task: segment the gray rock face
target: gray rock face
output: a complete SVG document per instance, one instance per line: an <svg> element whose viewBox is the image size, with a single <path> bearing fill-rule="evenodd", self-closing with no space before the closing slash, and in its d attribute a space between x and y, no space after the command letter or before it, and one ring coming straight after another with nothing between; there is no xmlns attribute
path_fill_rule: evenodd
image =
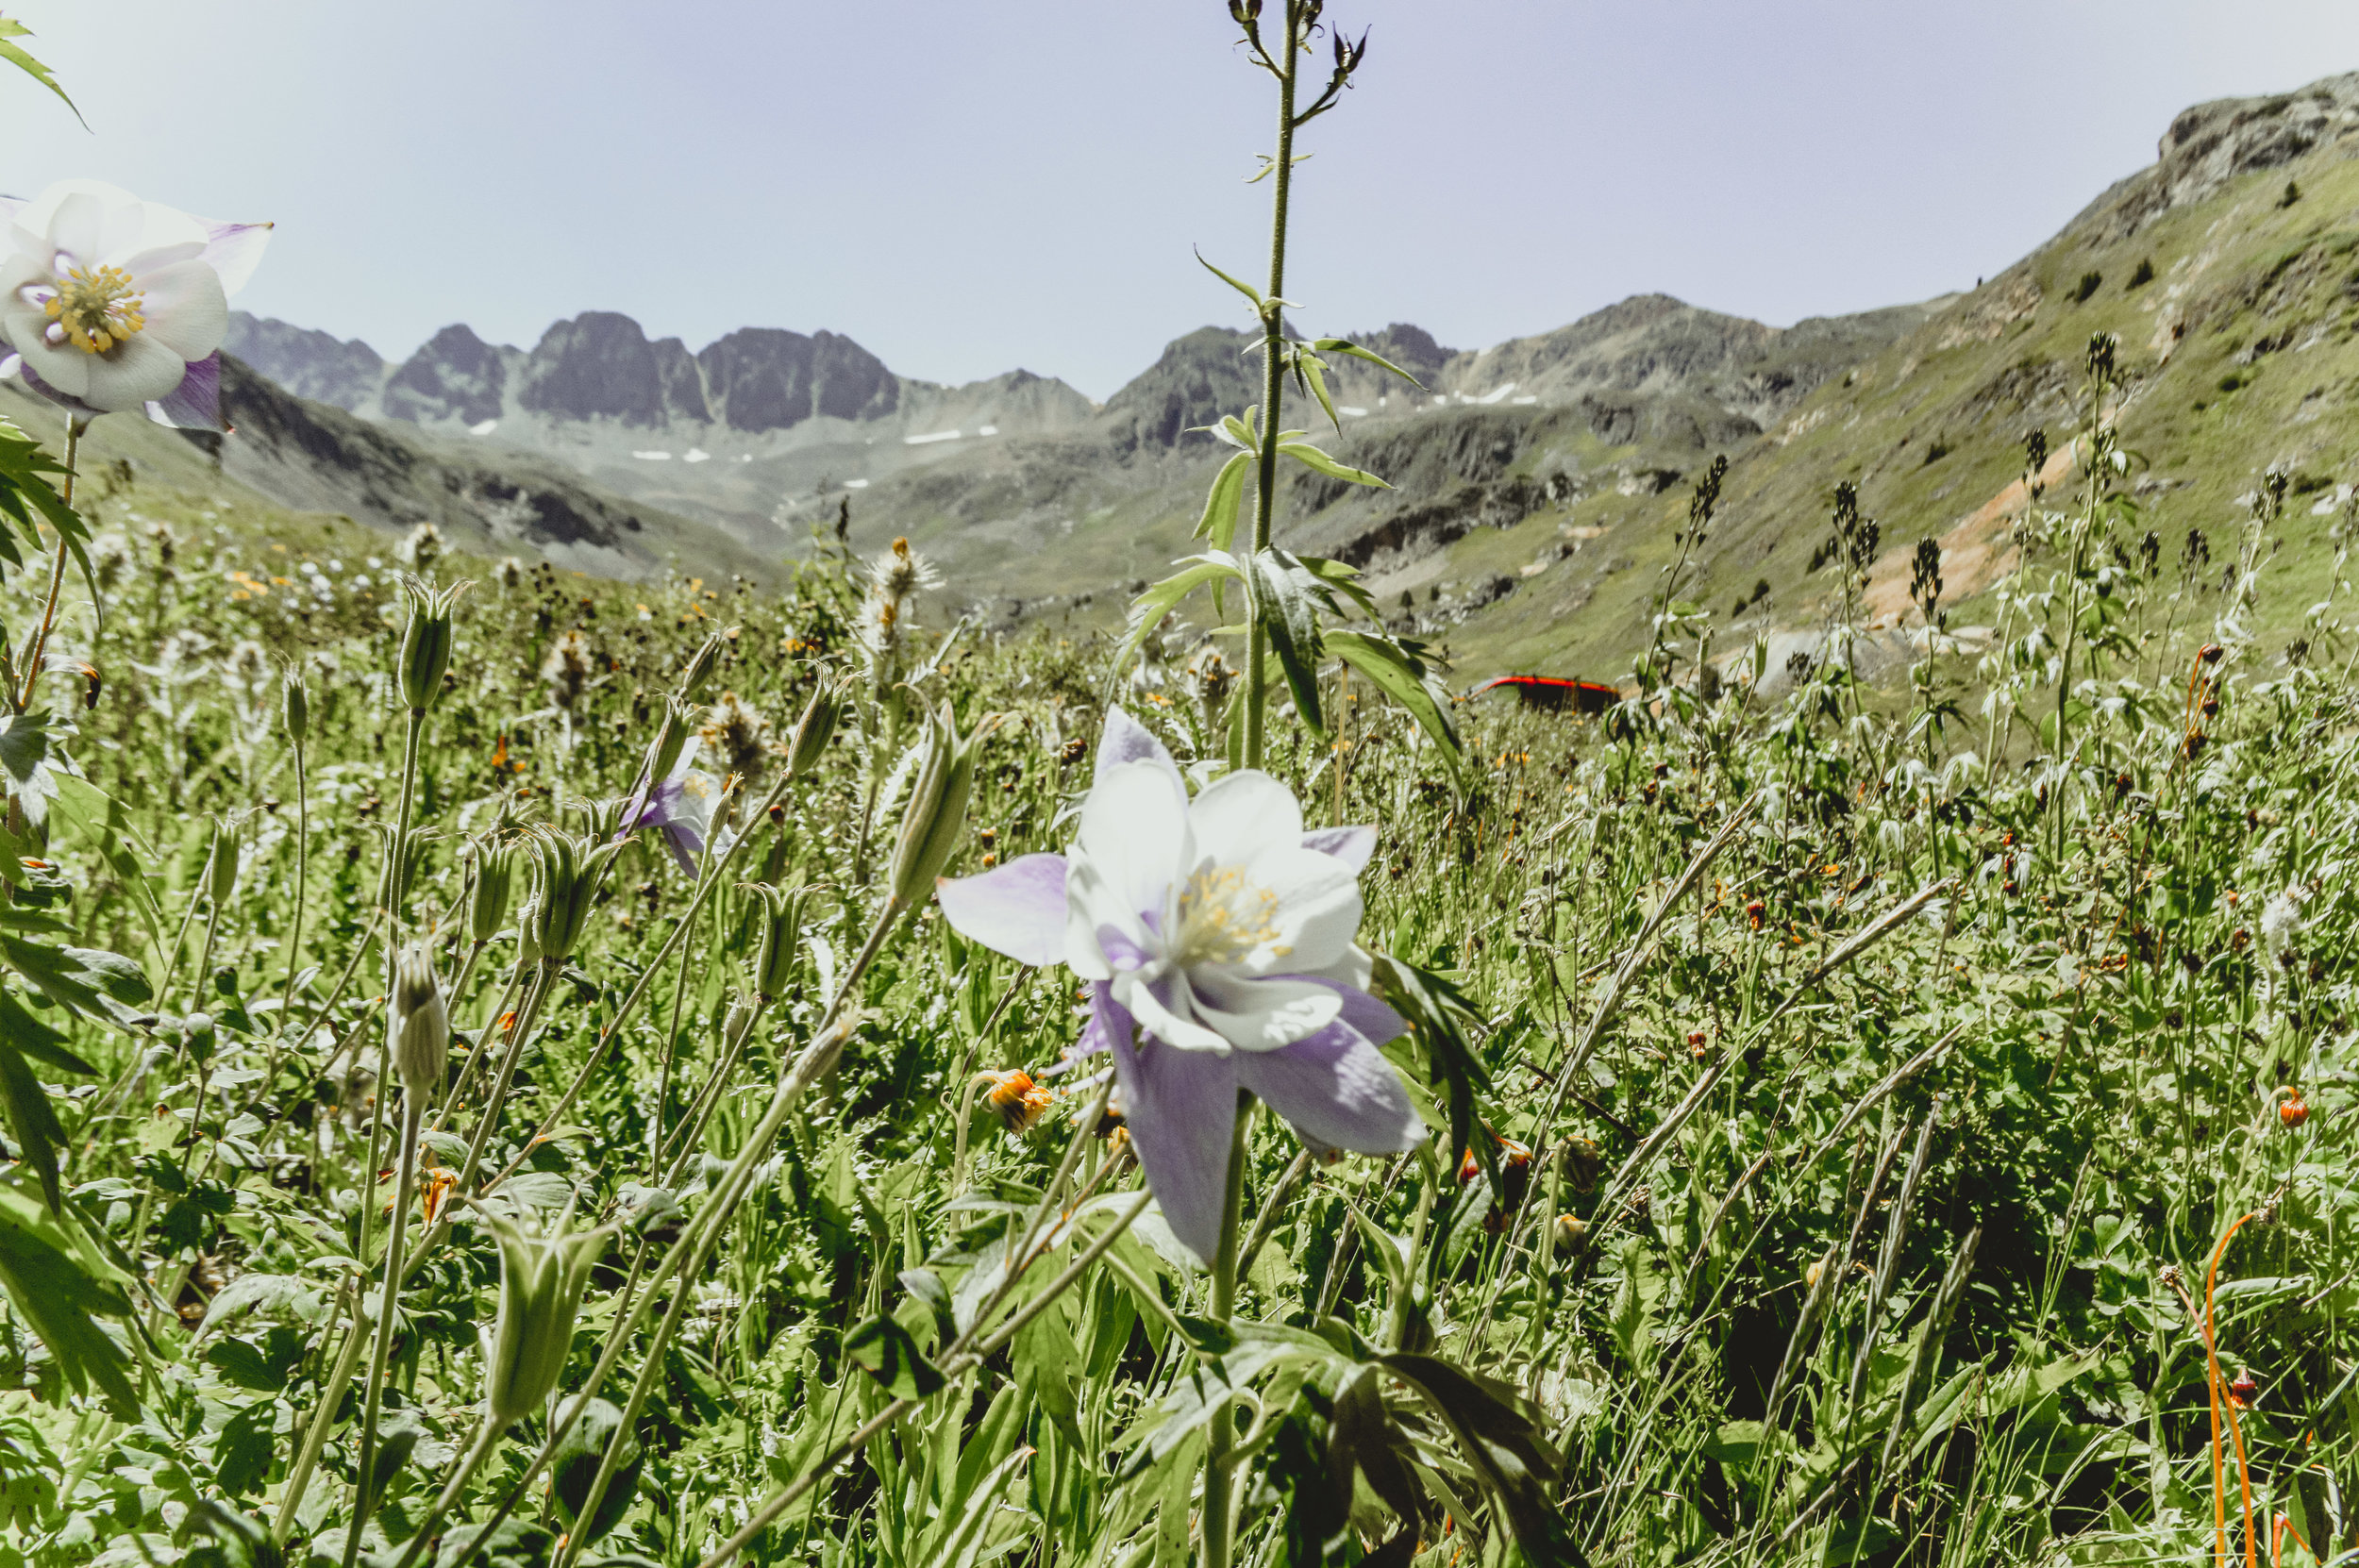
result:
<svg viewBox="0 0 2359 1568"><path fill-rule="evenodd" d="M2223 99L2194 106L2177 116L2158 142L2156 163L2111 187L2066 226L2066 234L2091 226L2107 242L2130 236L2170 209L2202 201L2239 175L2284 166L2326 142L2359 136L2359 73L2348 73L2320 79L2295 92L2266 97Z"/></svg>
<svg viewBox="0 0 2359 1568"><path fill-rule="evenodd" d="M695 356L714 418L735 430L756 432L787 428L817 415L850 420L873 419L892 413L898 404L899 381L879 359L851 340L824 330L813 337L777 328L745 328L721 338Z"/></svg>
<svg viewBox="0 0 2359 1568"><path fill-rule="evenodd" d="M675 417L703 422L710 417L694 360L678 338L650 342L635 320L615 312L591 311L551 326L526 360L518 394L519 405L527 410L576 420L611 418L633 426L654 426Z"/></svg>
<svg viewBox="0 0 2359 1568"><path fill-rule="evenodd" d="M301 328L274 319L257 318L243 311L231 311L223 348L287 390L303 397L351 410L376 394L386 370L385 360L371 347L360 340L342 341L326 332Z"/></svg>
<svg viewBox="0 0 2359 1568"><path fill-rule="evenodd" d="M1119 390L1106 404L1104 424L1118 450L1169 449L1184 442L1203 444L1213 438L1187 433L1260 402L1260 360L1242 352L1257 340L1253 334L1208 325L1170 342L1154 365Z"/></svg>
<svg viewBox="0 0 2359 1568"><path fill-rule="evenodd" d="M417 422L457 420L471 425L501 416L508 370L500 352L462 324L443 327L387 380L380 404L389 417Z"/></svg>

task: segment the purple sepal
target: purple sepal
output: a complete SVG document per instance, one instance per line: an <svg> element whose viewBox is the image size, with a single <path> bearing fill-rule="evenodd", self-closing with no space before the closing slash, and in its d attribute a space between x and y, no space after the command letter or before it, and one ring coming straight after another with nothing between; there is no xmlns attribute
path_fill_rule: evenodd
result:
<svg viewBox="0 0 2359 1568"><path fill-rule="evenodd" d="M1026 964L1044 967L1065 961L1068 909L1065 891L1066 862L1062 855L1042 853L1027 855L976 876L936 879L936 894L945 917L960 934Z"/></svg>
<svg viewBox="0 0 2359 1568"><path fill-rule="evenodd" d="M219 351L188 364L181 383L163 399L147 403L146 411L153 422L176 428L206 430L225 434L231 430L221 414L222 364Z"/></svg>

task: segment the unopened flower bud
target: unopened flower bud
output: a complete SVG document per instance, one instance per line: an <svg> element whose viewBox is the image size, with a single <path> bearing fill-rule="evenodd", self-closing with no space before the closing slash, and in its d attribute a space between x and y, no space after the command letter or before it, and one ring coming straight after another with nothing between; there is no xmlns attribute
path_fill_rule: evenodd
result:
<svg viewBox="0 0 2359 1568"><path fill-rule="evenodd" d="M711 676L728 634L718 632L707 639L692 659L681 677L678 691L678 699L683 703L694 703Z"/></svg>
<svg viewBox="0 0 2359 1568"><path fill-rule="evenodd" d="M788 748L788 777L801 779L816 768L841 719L844 706L842 689L833 681L823 678L795 726Z"/></svg>
<svg viewBox="0 0 2359 1568"><path fill-rule="evenodd" d="M904 815L889 878L892 896L901 907L912 907L928 895L962 834L973 776L976 748L990 721L964 738L960 735L947 704L938 714L929 715L925 755Z"/></svg>
<svg viewBox="0 0 2359 1568"><path fill-rule="evenodd" d="M783 996L792 978L798 956L804 900L801 888L783 889L756 883L751 890L760 901L761 940L755 967L754 989L767 1002Z"/></svg>
<svg viewBox="0 0 2359 1568"><path fill-rule="evenodd" d="M620 840L598 844L551 830L540 833L533 843L530 872L532 894L526 920L528 948L543 961L560 961L569 958L579 942L608 868L624 846Z"/></svg>
<svg viewBox="0 0 2359 1568"><path fill-rule="evenodd" d="M487 942L498 934L506 919L511 899L516 853L512 845L485 842L477 850L469 901L469 934L476 942Z"/></svg>
<svg viewBox="0 0 2359 1568"><path fill-rule="evenodd" d="M452 616L456 599L468 584L463 582L447 589L434 589L415 580L404 580L400 591L408 614L400 647L398 668L405 703L411 712L419 715L430 709L440 695L452 653Z"/></svg>
<svg viewBox="0 0 2359 1568"><path fill-rule="evenodd" d="M668 698L661 726L649 747L644 766L644 789L651 792L657 785L668 778L697 728L698 711L695 706L678 697Z"/></svg>
<svg viewBox="0 0 2359 1568"><path fill-rule="evenodd" d="M436 977L430 951L421 943L405 949L396 957L389 1025L394 1066L407 1093L421 1103L441 1086L446 1069L450 1030L447 1014Z"/></svg>
<svg viewBox="0 0 2359 1568"><path fill-rule="evenodd" d="M216 909L225 907L234 895L238 880L240 835L237 826L229 821L217 822L206 871L206 889L208 896Z"/></svg>
<svg viewBox="0 0 2359 1568"><path fill-rule="evenodd" d="M593 1263L604 1249L611 1233L603 1229L568 1235L560 1219L557 1232L545 1235L529 1223L519 1225L489 1211L481 1211L501 1253L501 1275L496 1323L484 1334L485 1410L492 1426L502 1429L539 1412L556 1386L568 1357L575 1320Z"/></svg>
<svg viewBox="0 0 2359 1568"><path fill-rule="evenodd" d="M296 745L301 746L308 737L309 718L308 689L300 674L291 669L285 676L283 697L283 721L288 733Z"/></svg>

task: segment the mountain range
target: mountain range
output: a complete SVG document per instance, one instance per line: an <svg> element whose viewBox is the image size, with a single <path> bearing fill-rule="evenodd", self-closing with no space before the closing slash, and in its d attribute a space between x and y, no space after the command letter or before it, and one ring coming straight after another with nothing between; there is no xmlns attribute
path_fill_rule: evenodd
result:
<svg viewBox="0 0 2359 1568"><path fill-rule="evenodd" d="M2151 166L2115 184L2037 251L1967 292L1780 328L1654 294L1632 297L1555 330L1471 351L1403 323L1355 339L1414 375L1415 385L1349 360L1334 375L1337 455L1391 481L1373 492L1301 471L1289 478L1280 527L1288 543L1360 565L1397 623L1446 640L1472 674L1514 664L1610 674L1639 637L1694 475L1715 452L1731 459L1703 580L1736 629L1795 635L1820 620L1831 584L1815 559L1833 485L1850 479L1885 528L1875 604L1898 616L1908 549L1921 536L1941 541L1953 604L1986 589L2004 552L2028 430L2045 429L2066 467L2083 347L2100 330L2119 338L2125 436L2151 463L2136 489L2172 529L2217 527L2272 463L2334 496L2352 452L2351 400L2359 394L2359 73L2285 94L2200 105L2173 120ZM592 311L556 324L527 351L451 325L398 364L359 342L243 314L232 318L229 403L242 431L219 446L221 470L286 505L399 526L429 515L464 538L501 539L627 575L676 559L688 570L764 570L849 503L855 542L868 549L905 533L948 568L953 595L1007 621L1057 606L1100 616L1181 553L1221 449L1197 428L1260 400L1258 347L1251 335L1210 325L1182 336L1100 407L1064 383L1021 371L955 388L899 375L848 337L747 325L694 351L617 313ZM1295 402L1288 423L1313 425L1316 407Z"/></svg>

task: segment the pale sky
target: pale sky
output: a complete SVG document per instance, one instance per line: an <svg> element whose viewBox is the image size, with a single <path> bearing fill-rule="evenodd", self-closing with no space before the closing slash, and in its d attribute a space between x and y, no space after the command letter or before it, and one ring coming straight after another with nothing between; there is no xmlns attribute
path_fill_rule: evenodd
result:
<svg viewBox="0 0 2359 1568"><path fill-rule="evenodd" d="M1242 325L1238 300L1196 265L1190 247L1247 276L1263 273L1267 187L1241 184L1270 138L1270 85L1231 44L1225 0L5 0L79 102L92 129L13 74L0 80L0 190L29 196L56 177L96 176L209 217L276 222L274 245L241 307L368 342L396 359L448 322L527 347L555 318L617 309L694 348L741 325L845 332L903 374L955 383L1022 366L1105 397L1179 334L1209 322ZM1550 328L1634 292L1657 292L1775 323L1928 297L1999 271L2054 231L2108 183L2148 163L2171 116L2201 99L2283 91L2359 64L2359 5L2328 0L1330 0L1332 20L1373 36L1358 89L1305 134L1288 290L1303 326L1340 333L1410 320L1462 348Z"/></svg>

